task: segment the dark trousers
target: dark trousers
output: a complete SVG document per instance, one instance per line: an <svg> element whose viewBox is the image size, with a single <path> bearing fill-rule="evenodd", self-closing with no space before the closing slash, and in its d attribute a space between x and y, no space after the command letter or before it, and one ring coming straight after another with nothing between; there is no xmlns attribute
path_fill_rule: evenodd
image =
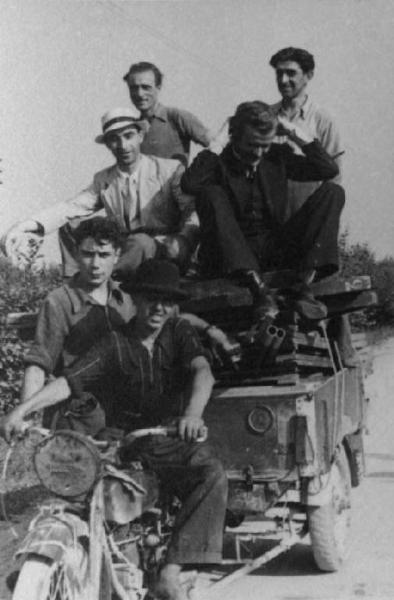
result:
<svg viewBox="0 0 394 600"><path fill-rule="evenodd" d="M200 255L203 271L210 276L244 270L266 271L272 269L293 269L300 271L312 269L317 271L321 277L334 273L338 268L338 235L340 215L344 205L344 190L336 184L328 182L321 185L289 220L282 224L276 223L267 230L258 235L250 236L245 235L236 217L236 211L226 191L218 186L207 187L197 200L197 208L201 225L201 240Z"/></svg>
<svg viewBox="0 0 394 600"><path fill-rule="evenodd" d="M224 521L227 499L227 478L222 465L207 442L199 443L190 443L158 436L144 440L133 458L137 458L147 467L156 472L166 490L177 496L182 504L176 520L166 559L167 563L183 564L194 563L220 563L222 558L222 544Z"/></svg>

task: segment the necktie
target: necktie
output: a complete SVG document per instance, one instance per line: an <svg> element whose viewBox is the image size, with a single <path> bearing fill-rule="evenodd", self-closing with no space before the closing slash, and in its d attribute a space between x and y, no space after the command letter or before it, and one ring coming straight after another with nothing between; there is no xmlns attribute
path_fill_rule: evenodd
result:
<svg viewBox="0 0 394 600"><path fill-rule="evenodd" d="M124 218L126 225L129 231L136 228L139 225L135 224L132 226L133 221L138 217L138 197L135 182L131 177L126 177L124 183L123 192Z"/></svg>

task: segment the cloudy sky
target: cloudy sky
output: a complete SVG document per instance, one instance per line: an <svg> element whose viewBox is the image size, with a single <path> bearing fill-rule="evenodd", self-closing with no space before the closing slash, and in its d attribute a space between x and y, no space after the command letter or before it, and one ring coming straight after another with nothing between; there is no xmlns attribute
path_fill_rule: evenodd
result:
<svg viewBox="0 0 394 600"><path fill-rule="evenodd" d="M347 202L342 224L349 228L352 241L368 242L379 258L394 253L394 154L391 141L394 131L392 58L394 54L394 3L389 0L171 0L1 0L0 5L0 106L0 155L3 159L0 192L0 233L16 220L32 215L39 208L69 197L89 183L94 172L112 162L107 150L92 141L100 129L100 116L109 108L130 103L122 77L132 62L143 60L155 62L165 74L162 99L165 103L189 109L216 130L240 101L259 98L273 103L278 98L272 69L268 65L269 56L282 47L292 45L304 47L315 55L317 69L309 88L312 96L335 117L342 134Z"/></svg>

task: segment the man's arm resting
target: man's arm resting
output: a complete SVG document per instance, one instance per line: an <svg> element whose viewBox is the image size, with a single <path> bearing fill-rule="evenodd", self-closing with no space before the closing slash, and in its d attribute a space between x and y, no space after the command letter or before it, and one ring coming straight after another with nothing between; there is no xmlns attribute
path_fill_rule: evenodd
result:
<svg viewBox="0 0 394 600"><path fill-rule="evenodd" d="M22 433L26 419L30 414L43 408L58 404L70 396L71 391L66 378L61 377L48 384L29 399L16 407L10 414L6 415L0 427L1 433L5 438L9 442L14 434Z"/></svg>
<svg viewBox="0 0 394 600"><path fill-rule="evenodd" d="M202 356L197 356L192 360L190 365L192 381L191 382L191 392L189 401L184 413L179 422L179 434L181 438L190 441L195 440L202 431L204 423L202 417L204 409L210 397L214 383L214 378L207 360Z"/></svg>
<svg viewBox="0 0 394 600"><path fill-rule="evenodd" d="M39 366L35 365L29 365L25 370L23 378L22 388L21 393L21 402L23 403L44 387L46 375L44 369Z"/></svg>

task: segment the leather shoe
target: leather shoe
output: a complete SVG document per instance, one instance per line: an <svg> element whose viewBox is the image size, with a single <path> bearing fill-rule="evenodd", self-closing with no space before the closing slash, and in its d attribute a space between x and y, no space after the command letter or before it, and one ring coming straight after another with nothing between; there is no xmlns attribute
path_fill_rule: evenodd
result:
<svg viewBox="0 0 394 600"><path fill-rule="evenodd" d="M326 305L315 298L310 288L305 283L297 290L295 300L295 310L303 317L310 320L321 320L326 318L328 313Z"/></svg>

